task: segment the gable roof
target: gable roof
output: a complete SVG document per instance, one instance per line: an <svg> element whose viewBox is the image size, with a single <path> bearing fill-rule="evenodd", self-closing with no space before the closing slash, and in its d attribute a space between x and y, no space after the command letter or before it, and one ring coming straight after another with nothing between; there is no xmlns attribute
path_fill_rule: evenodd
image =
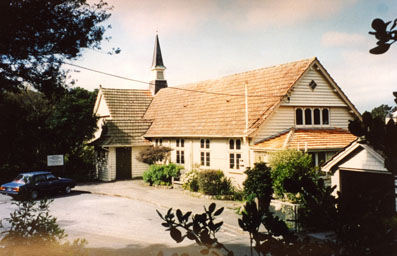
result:
<svg viewBox="0 0 397 256"><path fill-rule="evenodd" d="M102 94L105 101L109 109L110 113L112 119L137 118L142 118L151 102L153 98L149 90L127 89L118 89L100 88L100 93Z"/></svg>
<svg viewBox="0 0 397 256"><path fill-rule="evenodd" d="M348 170L379 172L386 173L390 173L384 166L384 157L376 151L370 146L366 144L362 143L356 139L322 165L322 171L334 173L338 168L342 168Z"/></svg>
<svg viewBox="0 0 397 256"><path fill-rule="evenodd" d="M150 145L149 141L143 138L143 135L147 130L151 124L151 121L142 119L109 119L106 120L102 129L101 137L89 144L96 146L120 146L143 145Z"/></svg>
<svg viewBox="0 0 397 256"><path fill-rule="evenodd" d="M100 137L89 144L103 146L117 145L121 146L130 145L144 145L150 142L143 138L143 134L147 131L151 124L151 120L142 119L153 98L149 90L127 89L116 89L100 88L96 104L94 110L95 114L97 112L101 101L105 102L110 114L105 120Z"/></svg>
<svg viewBox="0 0 397 256"><path fill-rule="evenodd" d="M263 140L255 145L254 148L259 149L273 150L282 149L297 149L322 150L339 149L343 148L350 143L356 139L356 137L346 130L339 128L311 129L306 128L298 129L291 128L279 134L270 137Z"/></svg>
<svg viewBox="0 0 397 256"><path fill-rule="evenodd" d="M194 83L178 87L170 87L162 89L157 93L143 118L153 119L153 123L144 137L192 137L196 136L227 137L240 137L255 131L278 105L308 68L315 62L316 57L298 61L227 76L222 78ZM246 131L245 118L245 83L247 83L248 113L248 125L249 131Z"/></svg>

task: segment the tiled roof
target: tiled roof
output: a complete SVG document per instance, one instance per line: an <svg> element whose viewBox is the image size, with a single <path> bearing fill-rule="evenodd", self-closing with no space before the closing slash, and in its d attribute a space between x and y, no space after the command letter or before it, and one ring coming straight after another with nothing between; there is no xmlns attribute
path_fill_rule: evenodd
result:
<svg viewBox="0 0 397 256"><path fill-rule="evenodd" d="M100 88L103 94L111 115L111 118L116 119L125 119L134 118L132 119L142 118L153 98L149 90L125 89L116 89Z"/></svg>
<svg viewBox="0 0 397 256"><path fill-rule="evenodd" d="M250 132L255 130L266 119L282 98L316 59L313 58L237 74L218 79L199 82L178 87L170 87L162 89L157 93L143 118L155 120L144 137L167 136L220 136L224 137L235 136L241 136L245 134L245 82L247 82L248 96L248 117Z"/></svg>
<svg viewBox="0 0 397 256"><path fill-rule="evenodd" d="M143 135L147 130L151 124L151 121L142 119L107 119L103 127L102 133L99 139L98 139L90 144L95 145L121 145L144 144L150 144L149 141L143 138Z"/></svg>
<svg viewBox="0 0 397 256"><path fill-rule="evenodd" d="M261 148L270 150L285 149L304 149L306 148L310 150L331 149L339 149L343 148L357 138L346 130L339 128L330 128L328 129L292 129L283 133L282 133L277 136L273 136L260 142L255 145L256 148Z"/></svg>

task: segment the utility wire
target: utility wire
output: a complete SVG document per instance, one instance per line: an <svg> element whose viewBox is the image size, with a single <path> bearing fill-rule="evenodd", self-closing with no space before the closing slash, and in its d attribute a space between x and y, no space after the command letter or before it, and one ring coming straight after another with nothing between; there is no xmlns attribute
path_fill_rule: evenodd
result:
<svg viewBox="0 0 397 256"><path fill-rule="evenodd" d="M280 97L286 96L287 95L275 94L271 94L271 93L263 95L254 95L234 94L215 92L213 92L197 90L190 89L178 87L168 87L166 88L177 90L187 91L191 92L209 94L226 96L237 97L246 97L244 96L251 97L258 97L262 98L271 96ZM135 82L151 85L154 83L152 83L143 81L126 77L121 76L101 71L89 68L71 63L65 62L61 62L64 64L72 66L101 74L113 77L130 81Z"/></svg>
<svg viewBox="0 0 397 256"><path fill-rule="evenodd" d="M120 76L105 72L96 70L89 68L74 64L66 62L63 62L64 64L76 67L90 71L106 75L114 77L121 79L127 80L131 81L136 82L147 84L151 85L149 84L152 84L144 81L142 81L125 77Z"/></svg>

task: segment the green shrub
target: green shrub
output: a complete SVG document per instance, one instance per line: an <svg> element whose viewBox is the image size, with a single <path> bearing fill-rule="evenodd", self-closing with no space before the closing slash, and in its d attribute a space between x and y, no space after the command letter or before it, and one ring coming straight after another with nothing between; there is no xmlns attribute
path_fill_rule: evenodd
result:
<svg viewBox="0 0 397 256"><path fill-rule="evenodd" d="M143 180L151 185L171 185L172 181L172 177L177 177L180 175L180 171L183 167L172 163L171 164L165 165L161 165L155 164L150 166L148 170L143 173Z"/></svg>
<svg viewBox="0 0 397 256"><path fill-rule="evenodd" d="M233 194L234 190L232 185L230 179L226 178L224 175L223 171L219 170L203 170L198 173L198 180L199 190L203 193L209 195L229 195Z"/></svg>
<svg viewBox="0 0 397 256"><path fill-rule="evenodd" d="M264 208L268 208L273 194L271 171L269 167L265 163L261 162L262 163L255 163L254 168L250 168L246 170L247 177L245 181L243 182L245 199L248 201L252 201L253 199L258 198L259 204L260 209Z"/></svg>
<svg viewBox="0 0 397 256"><path fill-rule="evenodd" d="M289 179L300 180L304 177L312 179L317 179L318 174L312 166L312 159L310 155L301 151L295 150L285 150L271 153L270 156L269 163L271 167L271 177L273 181L273 188L276 195L281 198L286 198L294 202L299 202L299 194L289 193L285 188L285 180Z"/></svg>
<svg viewBox="0 0 397 256"><path fill-rule="evenodd" d="M165 161L169 156L170 151L173 150L169 147L157 146L150 146L152 147L148 147L143 150L139 152L138 156L135 158L139 161L150 165L160 162Z"/></svg>
<svg viewBox="0 0 397 256"><path fill-rule="evenodd" d="M11 203L17 206L14 212L9 215L11 216L0 221L0 236L3 236L0 240L0 255L28 255L37 256L46 255L50 256L55 255L60 256L73 255L77 256L87 255L87 250L85 246L88 242L84 239L76 239L71 242L63 240L68 236L64 231L57 223L57 219L50 214L49 209L49 205L54 200L48 200L44 199L40 201L18 201Z"/></svg>
<svg viewBox="0 0 397 256"><path fill-rule="evenodd" d="M183 183L182 185L183 189L195 192L199 191L198 172L199 174L198 170L194 169L193 170L186 172L182 174L181 180Z"/></svg>

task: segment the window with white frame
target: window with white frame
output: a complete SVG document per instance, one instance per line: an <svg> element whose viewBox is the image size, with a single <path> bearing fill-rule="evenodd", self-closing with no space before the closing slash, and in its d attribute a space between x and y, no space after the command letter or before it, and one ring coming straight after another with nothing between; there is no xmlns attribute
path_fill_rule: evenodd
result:
<svg viewBox="0 0 397 256"><path fill-rule="evenodd" d="M161 140L163 139L155 139L155 145L158 146L162 146L163 141Z"/></svg>
<svg viewBox="0 0 397 256"><path fill-rule="evenodd" d="M328 108L319 108L313 107L315 108L296 108L295 111L295 122L297 126L328 126L330 123L329 112L330 112Z"/></svg>
<svg viewBox="0 0 397 256"><path fill-rule="evenodd" d="M312 165L317 167L322 165L322 164L328 160L334 155L337 153L334 151L320 151L318 152L308 152L309 156L310 154L312 158Z"/></svg>
<svg viewBox="0 0 397 256"><path fill-rule="evenodd" d="M176 139L176 163L179 164L183 164L185 163L184 148L184 139Z"/></svg>
<svg viewBox="0 0 397 256"><path fill-rule="evenodd" d="M210 139L201 139L200 142L200 165L203 166L210 166Z"/></svg>
<svg viewBox="0 0 397 256"><path fill-rule="evenodd" d="M230 139L229 142L229 168L232 169L240 169L241 150L241 139Z"/></svg>

